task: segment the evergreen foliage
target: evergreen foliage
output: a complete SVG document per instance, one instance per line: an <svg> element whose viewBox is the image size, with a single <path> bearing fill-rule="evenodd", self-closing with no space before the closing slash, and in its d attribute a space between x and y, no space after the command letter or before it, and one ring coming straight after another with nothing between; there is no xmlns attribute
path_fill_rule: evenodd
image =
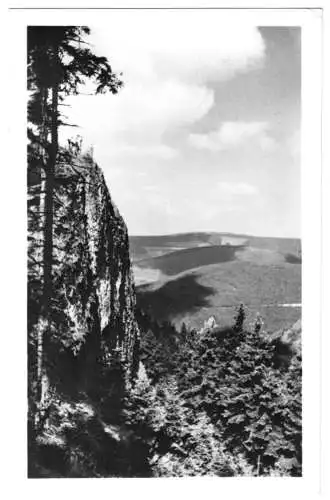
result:
<svg viewBox="0 0 330 500"><path fill-rule="evenodd" d="M125 423L134 431L134 439L140 443L140 451L139 456L145 458L145 475L157 477L208 475L223 476L234 475L238 467L224 451L218 433L204 412L196 414L190 409L185 406L184 401L179 394L175 377L169 377L155 387L151 383L142 364L140 364L138 376L134 389L128 396L124 413L126 418Z"/></svg>
<svg viewBox="0 0 330 500"><path fill-rule="evenodd" d="M55 473L67 477L138 477L233 476L301 476L302 449L301 444L301 358L299 353L293 354L288 367L276 367L274 360L276 346L256 329L237 331L234 326L225 329L209 328L183 336L176 331L176 342L166 344L162 331L168 332L169 325L157 325L157 339L150 328L142 338L141 356L146 364L140 361L136 378L132 384L123 384L125 367L120 360L120 351L113 351L110 363L105 363L94 382L95 395L91 391L84 405L89 408L90 418L84 421L80 417L81 403L69 404L71 414L61 418L57 424L50 422L44 442L38 445L43 449L41 457L55 453L58 461ZM66 457L59 458L64 448ZM63 431L69 425L70 431ZM145 315L143 321L148 324Z"/></svg>
<svg viewBox="0 0 330 500"><path fill-rule="evenodd" d="M235 320L234 329L236 332L240 332L242 331L246 315L244 304L241 303L237 310L237 315L236 313Z"/></svg>
<svg viewBox="0 0 330 500"><path fill-rule="evenodd" d="M192 335L184 330L184 336L177 332L177 344L175 357L162 343L163 350L168 360L175 360L174 364L168 363L168 376L164 377L163 361L157 365L156 341L149 331L142 341L146 366L152 362L153 370L162 374L161 382L156 382L156 387L163 387L172 379L172 391L161 389L161 394L166 394L170 401L176 393L176 409L173 413L168 406L167 419L173 414L172 427L178 431L182 426L180 418L183 414L189 423L188 428L192 429L194 418L207 419L215 434L217 442L230 457L241 457L231 464L235 474L260 475L301 475L301 358L299 352L293 355L288 367L279 367L276 361L276 344L268 339L261 330L262 322L259 316L250 330L244 330L244 307L240 305L232 328L206 328ZM165 462L173 474L180 475L179 469L171 469L175 458L160 459L161 474L167 475ZM183 475L189 475L180 458ZM180 443L180 433L175 435L176 442ZM189 457L192 452L189 446Z"/></svg>

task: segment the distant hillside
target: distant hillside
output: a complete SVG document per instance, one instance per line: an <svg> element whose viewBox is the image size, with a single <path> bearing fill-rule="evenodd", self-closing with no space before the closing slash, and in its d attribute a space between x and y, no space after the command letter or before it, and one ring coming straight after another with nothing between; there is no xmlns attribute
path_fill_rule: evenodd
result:
<svg viewBox="0 0 330 500"><path fill-rule="evenodd" d="M191 327L200 328L208 317L214 315L220 325L230 324L235 313L235 307L243 301L248 307L249 314L248 321L253 321L255 314L260 311L265 320L267 329L271 331L288 327L300 318L301 288L301 274L300 239L265 238L227 233L190 233L176 235L131 237L130 244L133 259L138 305L157 320L172 320L178 327L183 321Z"/></svg>
<svg viewBox="0 0 330 500"><path fill-rule="evenodd" d="M196 247L179 250L156 257L142 260L138 262L138 267L154 269L158 269L163 273L169 276L172 276L187 270L202 266L218 263L230 261L235 259L235 252L242 247L213 245L213 246Z"/></svg>
<svg viewBox="0 0 330 500"><path fill-rule="evenodd" d="M231 261L198 268L172 277L165 280L139 286L137 290L137 305L156 319L173 321L178 327L184 322L189 326L195 328L201 328L205 320L212 316L216 318L218 324L224 326L232 323L237 305L242 302L247 305L248 313L247 322L253 321L258 311L264 319L266 328L270 331L278 330L287 327L300 318L301 286L301 266L292 265L285 263L278 265L261 265L249 262L239 261Z"/></svg>

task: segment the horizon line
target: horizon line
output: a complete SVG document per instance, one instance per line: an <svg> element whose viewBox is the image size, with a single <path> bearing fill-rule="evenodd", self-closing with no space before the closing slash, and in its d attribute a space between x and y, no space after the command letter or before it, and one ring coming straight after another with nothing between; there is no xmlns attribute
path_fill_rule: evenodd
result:
<svg viewBox="0 0 330 500"><path fill-rule="evenodd" d="M280 239L287 239L302 240L301 236L274 236L253 234L225 231L206 231L197 230L193 231L181 232L159 233L154 233L134 234L128 231L129 237L155 237L174 236L185 235L198 234L196 233L203 234L229 235L245 237L267 238Z"/></svg>

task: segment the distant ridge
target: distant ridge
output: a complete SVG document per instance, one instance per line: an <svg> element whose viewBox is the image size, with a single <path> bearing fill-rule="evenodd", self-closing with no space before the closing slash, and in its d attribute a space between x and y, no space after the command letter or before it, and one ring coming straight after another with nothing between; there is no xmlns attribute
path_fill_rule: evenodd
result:
<svg viewBox="0 0 330 500"><path fill-rule="evenodd" d="M301 249L301 240L298 238L289 238L267 237L255 236L225 232L189 232L187 233L179 233L167 235L130 236L129 240L133 260L138 261L143 259L159 257L168 253L195 247L219 245L225 246L226 245L239 246L244 245L251 248L256 248L260 250L271 250L284 255L288 254L294 257L299 257Z"/></svg>
<svg viewBox="0 0 330 500"><path fill-rule="evenodd" d="M235 236L239 237L250 238L259 238L274 239L297 240L301 241L301 237L299 237L289 236L291 237L279 236L257 235L245 233L240 233L224 231L190 231L186 232L169 233L155 234L130 234L130 238L134 239L139 238L171 238L196 236L211 235Z"/></svg>

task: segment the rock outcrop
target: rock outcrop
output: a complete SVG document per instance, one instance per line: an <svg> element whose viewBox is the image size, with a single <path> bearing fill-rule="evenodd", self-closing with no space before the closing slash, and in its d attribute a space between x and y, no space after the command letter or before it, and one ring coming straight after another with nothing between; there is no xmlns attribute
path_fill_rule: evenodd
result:
<svg viewBox="0 0 330 500"><path fill-rule="evenodd" d="M276 332L271 335L271 339L274 344L275 348L275 360L278 365L283 366L288 366L295 355L301 356L302 350L302 326L301 319L298 319L290 328Z"/></svg>
<svg viewBox="0 0 330 500"><path fill-rule="evenodd" d="M118 210L112 201L101 170L88 155L79 156L63 151L56 172L54 199L53 250L53 288L51 292L51 321L41 340L40 335L40 315L42 307L42 247L44 196L44 184L42 178L30 169L28 180L28 230L29 234L28 257L28 287L29 387L31 392L36 385L38 357L43 357L43 376L49 388L54 383L85 389L96 365L110 366L114 352L118 353L125 370L126 378L130 380L134 371L135 356L139 340L139 329L134 317L135 295L130 261L127 228Z"/></svg>

